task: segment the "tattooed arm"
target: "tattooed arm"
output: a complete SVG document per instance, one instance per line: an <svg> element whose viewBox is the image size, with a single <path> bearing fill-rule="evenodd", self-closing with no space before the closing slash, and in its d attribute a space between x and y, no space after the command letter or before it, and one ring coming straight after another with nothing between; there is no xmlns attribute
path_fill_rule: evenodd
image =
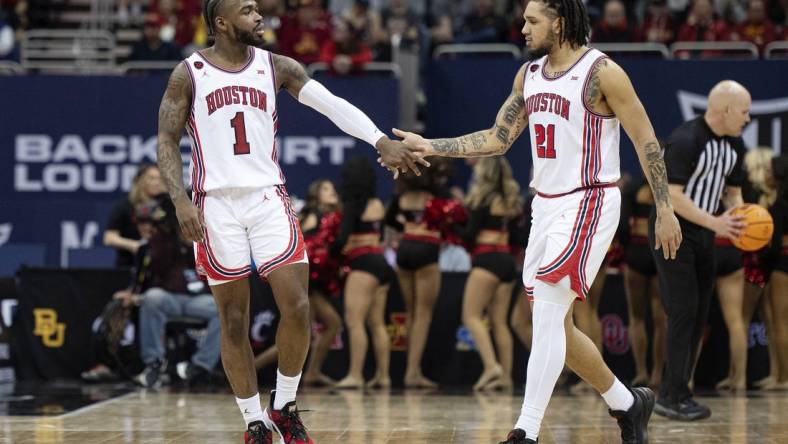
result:
<svg viewBox="0 0 788 444"><path fill-rule="evenodd" d="M417 164L430 165L420 154L421 149L408 147L401 142L392 140L382 133L362 111L345 100L334 95L318 82L309 78L302 65L289 57L274 55L273 58L278 88L286 90L300 102L316 110L327 117L344 132L365 141L376 148L380 155L383 164L393 171L396 179L401 168L404 172L409 169L419 174Z"/></svg>
<svg viewBox="0 0 788 444"><path fill-rule="evenodd" d="M187 72L187 68L182 62L173 70L160 105L158 120L158 138L157 163L169 193L176 208L177 216L183 236L188 240L201 242L203 234L202 230L203 224L202 217L198 209L187 196L183 181L183 164L180 148L180 142L183 131L190 112L192 96L191 83Z"/></svg>
<svg viewBox="0 0 788 444"><path fill-rule="evenodd" d="M626 73L616 63L603 59L593 66L584 99L585 104L593 110L608 114L612 112L618 119L635 146L642 168L651 187L657 209L657 218L655 226L656 249L662 248L664 257L673 259L682 239L680 227L674 212L669 192L665 165L660 147L649 119Z"/></svg>
<svg viewBox="0 0 788 444"><path fill-rule="evenodd" d="M437 155L447 157L476 157L500 155L506 152L527 126L528 120L524 109L525 103L523 95L524 65L517 73L510 94L499 111L494 124L491 128L454 138L440 139L425 139L415 134L394 129L394 134L403 138L406 145L423 148L425 156Z"/></svg>

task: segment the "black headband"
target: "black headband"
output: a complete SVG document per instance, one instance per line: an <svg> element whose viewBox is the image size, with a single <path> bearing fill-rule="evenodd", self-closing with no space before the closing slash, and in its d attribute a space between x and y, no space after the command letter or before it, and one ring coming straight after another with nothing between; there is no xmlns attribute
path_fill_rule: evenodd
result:
<svg viewBox="0 0 788 444"><path fill-rule="evenodd" d="M215 14L216 10L223 0L205 0L204 7L203 6L204 19L205 19L208 32L208 35L214 35L214 22Z"/></svg>

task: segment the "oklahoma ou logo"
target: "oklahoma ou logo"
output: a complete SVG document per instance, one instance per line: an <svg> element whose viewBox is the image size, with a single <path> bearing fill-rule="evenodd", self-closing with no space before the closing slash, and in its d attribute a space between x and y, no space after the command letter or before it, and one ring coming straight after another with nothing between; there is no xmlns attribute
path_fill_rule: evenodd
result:
<svg viewBox="0 0 788 444"><path fill-rule="evenodd" d="M616 314L608 314L600 319L602 327L603 340L605 347L611 354L618 355L624 355L629 349L629 345L628 330L620 316Z"/></svg>
<svg viewBox="0 0 788 444"><path fill-rule="evenodd" d="M788 97L763 100L753 100L750 112L752 121L745 127L742 136L745 145L749 150L761 146L771 147L779 153L783 143L788 143ZM680 90L676 94L684 121L689 120L704 112L707 107L707 96Z"/></svg>

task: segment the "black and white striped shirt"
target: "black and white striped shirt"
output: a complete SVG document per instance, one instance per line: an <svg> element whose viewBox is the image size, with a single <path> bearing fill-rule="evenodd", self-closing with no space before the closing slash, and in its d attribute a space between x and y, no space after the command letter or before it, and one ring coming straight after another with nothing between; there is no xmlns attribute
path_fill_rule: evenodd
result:
<svg viewBox="0 0 788 444"><path fill-rule="evenodd" d="M714 135L702 115L684 123L674 130L667 141L665 151L665 160L669 184L684 184L684 194L701 209L715 215L726 186L741 186L744 179L744 174L742 164L745 151L741 137L721 137Z"/></svg>

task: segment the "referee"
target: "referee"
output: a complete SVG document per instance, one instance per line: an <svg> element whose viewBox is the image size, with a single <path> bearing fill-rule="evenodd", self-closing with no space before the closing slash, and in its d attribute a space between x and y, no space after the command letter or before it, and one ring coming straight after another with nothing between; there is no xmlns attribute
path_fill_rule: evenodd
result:
<svg viewBox="0 0 788 444"><path fill-rule="evenodd" d="M681 225L683 241L674 260L667 260L662 253L652 249L659 278L661 296L668 319L666 364L655 412L671 419L689 421L707 418L711 415L710 409L695 402L688 385L706 320L712 295L714 276L714 234L731 239L737 238L744 225L740 217L730 216L730 209L742 204L741 187L744 177L742 165L745 152L741 136L743 128L749 120L751 97L743 85L726 79L718 84L709 92L707 112L703 115L684 123L674 130L667 141L664 156L671 200ZM649 243L655 244L654 234L655 214L652 208L649 224ZM721 201L728 211L718 216L714 216Z"/></svg>

